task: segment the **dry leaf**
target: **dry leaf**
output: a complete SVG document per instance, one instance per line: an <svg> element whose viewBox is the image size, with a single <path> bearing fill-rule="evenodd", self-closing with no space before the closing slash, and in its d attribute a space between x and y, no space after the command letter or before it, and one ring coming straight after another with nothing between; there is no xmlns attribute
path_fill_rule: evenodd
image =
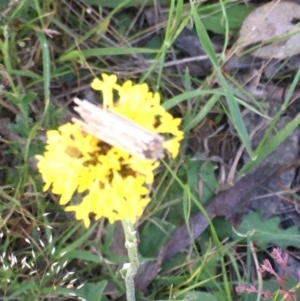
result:
<svg viewBox="0 0 300 301"><path fill-rule="evenodd" d="M238 52L242 52L246 48L250 48L256 44L262 44L259 49L254 50L251 54L264 59L275 58L280 60L294 55L300 53L300 25L298 24L300 20L300 5L290 2L285 1L283 2L277 1L265 4L259 7L249 14L244 21L239 33L239 38L238 43L240 46Z"/></svg>

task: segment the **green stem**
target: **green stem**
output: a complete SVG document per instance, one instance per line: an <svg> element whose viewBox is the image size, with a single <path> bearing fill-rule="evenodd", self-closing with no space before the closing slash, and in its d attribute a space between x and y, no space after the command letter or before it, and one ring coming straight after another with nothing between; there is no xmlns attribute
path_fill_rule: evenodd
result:
<svg viewBox="0 0 300 301"><path fill-rule="evenodd" d="M134 276L136 275L139 265L137 245L136 230L135 232L134 225L130 221L123 219L122 223L125 235L125 246L127 249L129 259L129 263L124 264L122 271L122 275L125 280L126 288L126 295L127 301L135 301L135 295Z"/></svg>

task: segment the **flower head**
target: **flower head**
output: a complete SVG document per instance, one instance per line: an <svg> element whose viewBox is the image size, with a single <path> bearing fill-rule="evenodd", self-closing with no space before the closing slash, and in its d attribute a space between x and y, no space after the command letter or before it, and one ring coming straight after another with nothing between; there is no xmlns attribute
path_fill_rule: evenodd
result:
<svg viewBox="0 0 300 301"><path fill-rule="evenodd" d="M143 159L135 157L124 151L109 145L82 131L78 124L67 123L61 126L56 130L47 131L47 143L45 153L38 156L38 168L45 182L44 191L52 187L52 192L60 196L60 204L65 205L70 202L75 192L82 193L82 201L78 204L72 202L64 210L75 212L76 218L83 221L87 228L90 224L90 214L94 214L96 219L106 217L111 223L117 220L127 219L133 222L142 214L145 207L150 202L148 185L154 181L154 170L160 164L152 159ZM95 90L103 91L103 106L132 120L153 133L168 134L171 138L164 142L163 146L173 157L177 156L179 148L179 141L183 139L183 132L178 129L181 119L172 117L160 104L160 98L158 93L150 93L147 84L133 85L131 81L127 81L122 85L117 85L117 76L102 74L102 80L96 78L91 85ZM114 101L116 91L119 97Z"/></svg>
<svg viewBox="0 0 300 301"><path fill-rule="evenodd" d="M183 132L178 129L181 122L181 118L174 118L171 114L166 111L160 103L160 97L159 93L154 93L150 92L147 83L134 85L131 81L127 81L122 85L116 84L115 75L110 75L102 74L102 81L98 78L94 79L91 85L93 89L103 92L103 106L130 119L144 128L154 133L161 134L166 134L170 136L170 139L164 142L164 148L174 157L178 156L179 147L179 143L183 138ZM115 90L118 94L118 98L115 102L111 102L111 96ZM106 98L105 95L111 95Z"/></svg>

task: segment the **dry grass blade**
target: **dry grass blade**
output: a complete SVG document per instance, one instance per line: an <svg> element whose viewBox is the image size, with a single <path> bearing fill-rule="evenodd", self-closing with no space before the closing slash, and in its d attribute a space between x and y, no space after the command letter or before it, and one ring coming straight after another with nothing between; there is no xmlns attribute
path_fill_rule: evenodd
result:
<svg viewBox="0 0 300 301"><path fill-rule="evenodd" d="M73 121L79 123L84 131L115 147L119 148L135 156L137 156L143 159L152 159L156 160L163 157L163 145L164 138L157 134L153 133L124 117L95 105L85 100L81 100L77 98L73 98L76 105L75 109L83 120L73 118Z"/></svg>

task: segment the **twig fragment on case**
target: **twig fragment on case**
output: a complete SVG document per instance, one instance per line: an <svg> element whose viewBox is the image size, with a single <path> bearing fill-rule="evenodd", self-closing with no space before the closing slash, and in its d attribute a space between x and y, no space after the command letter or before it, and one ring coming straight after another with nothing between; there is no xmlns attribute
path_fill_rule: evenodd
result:
<svg viewBox="0 0 300 301"><path fill-rule="evenodd" d="M109 110L110 109L104 109L86 100L81 100L77 98L73 98L76 105L74 109L82 119L74 118L71 120L80 124L82 128L82 130L107 143L113 146L121 149L129 153L134 156L137 156L143 159L151 159L156 160L163 157L163 146L164 138L160 135L151 132L127 118Z"/></svg>

